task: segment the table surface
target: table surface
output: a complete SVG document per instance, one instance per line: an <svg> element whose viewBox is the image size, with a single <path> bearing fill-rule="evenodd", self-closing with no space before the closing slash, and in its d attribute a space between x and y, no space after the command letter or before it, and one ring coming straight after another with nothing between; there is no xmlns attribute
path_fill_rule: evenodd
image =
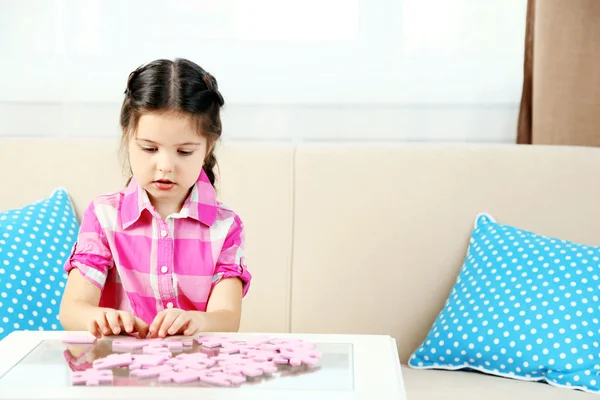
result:
<svg viewBox="0 0 600 400"><path fill-rule="evenodd" d="M64 358L64 352L83 348L61 342L66 332L32 331L18 331L12 333L0 342L0 399L9 400L42 399L46 400L69 399L103 399L122 400L142 399L149 400L176 397L201 397L208 400L235 399L254 399L267 400L276 398L317 400L324 399L383 399L405 400L406 397L395 340L387 335L371 335L235 333L212 333L208 335L224 335L243 338L256 335L277 338L289 338L307 340L317 344L317 349L323 353L323 357L313 372L259 381L255 384L232 388L182 385L178 386L151 386L125 377L120 386L71 386L70 381L71 370ZM101 340L94 346L109 344L114 337Z"/></svg>

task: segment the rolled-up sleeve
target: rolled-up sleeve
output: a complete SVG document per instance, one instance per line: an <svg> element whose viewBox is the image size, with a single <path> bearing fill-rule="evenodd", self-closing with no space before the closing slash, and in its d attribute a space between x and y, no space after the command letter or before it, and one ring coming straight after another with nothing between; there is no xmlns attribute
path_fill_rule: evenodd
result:
<svg viewBox="0 0 600 400"><path fill-rule="evenodd" d="M99 288L103 290L109 270L113 265L113 258L104 231L99 222L95 212L94 202L84 211L77 240L68 259L65 262L64 269L68 273L74 268L78 269L82 276Z"/></svg>
<svg viewBox="0 0 600 400"><path fill-rule="evenodd" d="M252 277L247 268L245 253L245 235L244 226L240 218L236 215L226 237L216 264L212 282L213 287L221 280L229 278L240 278L243 290L242 295L245 296L248 291Z"/></svg>

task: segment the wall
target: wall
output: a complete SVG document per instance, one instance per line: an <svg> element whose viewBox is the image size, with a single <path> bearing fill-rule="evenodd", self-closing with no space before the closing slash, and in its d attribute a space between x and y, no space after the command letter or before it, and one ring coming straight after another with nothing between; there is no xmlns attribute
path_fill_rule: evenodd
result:
<svg viewBox="0 0 600 400"><path fill-rule="evenodd" d="M225 138L256 140L366 140L514 142L521 87L526 3L520 0L323 0L284 1L276 0L180 0L168 3L155 0L0 0L0 136L118 136L118 111L128 75L136 66L156 58L187 57L197 62L216 76L227 103L224 116Z"/></svg>

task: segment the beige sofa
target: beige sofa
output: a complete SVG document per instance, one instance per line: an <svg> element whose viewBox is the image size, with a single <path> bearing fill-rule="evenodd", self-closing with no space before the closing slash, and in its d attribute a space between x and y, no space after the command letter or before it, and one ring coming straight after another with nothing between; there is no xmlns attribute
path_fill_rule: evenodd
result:
<svg viewBox="0 0 600 400"><path fill-rule="evenodd" d="M330 144L224 143L218 148L221 170L220 197L241 215L247 227L247 254L254 281L244 306L242 331L390 334L396 338L401 361L405 365L411 352L422 342L441 308L462 265L475 216L482 211L490 212L498 221L545 234L600 246L600 149L550 146L406 144ZM46 196L58 185L67 188L79 214L95 195L119 188L125 183L117 154L118 140L68 139L1 139L0 156L4 182L0 195L0 209L17 207ZM474 373L418 370L402 367L408 399L574 399L593 398L591 394Z"/></svg>

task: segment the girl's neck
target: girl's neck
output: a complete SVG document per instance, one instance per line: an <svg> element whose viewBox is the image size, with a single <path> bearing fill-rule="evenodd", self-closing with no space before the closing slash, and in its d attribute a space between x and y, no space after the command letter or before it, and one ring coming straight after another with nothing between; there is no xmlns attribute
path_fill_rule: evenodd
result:
<svg viewBox="0 0 600 400"><path fill-rule="evenodd" d="M164 219L166 219L169 215L177 213L181 210L181 207L179 207L175 205L165 204L161 204L159 203L154 205L155 208L159 215Z"/></svg>
<svg viewBox="0 0 600 400"><path fill-rule="evenodd" d="M170 202L164 201L158 201L150 196L150 201L159 215L165 220L169 215L174 214L180 212L186 199L181 200L179 203L171 201Z"/></svg>

